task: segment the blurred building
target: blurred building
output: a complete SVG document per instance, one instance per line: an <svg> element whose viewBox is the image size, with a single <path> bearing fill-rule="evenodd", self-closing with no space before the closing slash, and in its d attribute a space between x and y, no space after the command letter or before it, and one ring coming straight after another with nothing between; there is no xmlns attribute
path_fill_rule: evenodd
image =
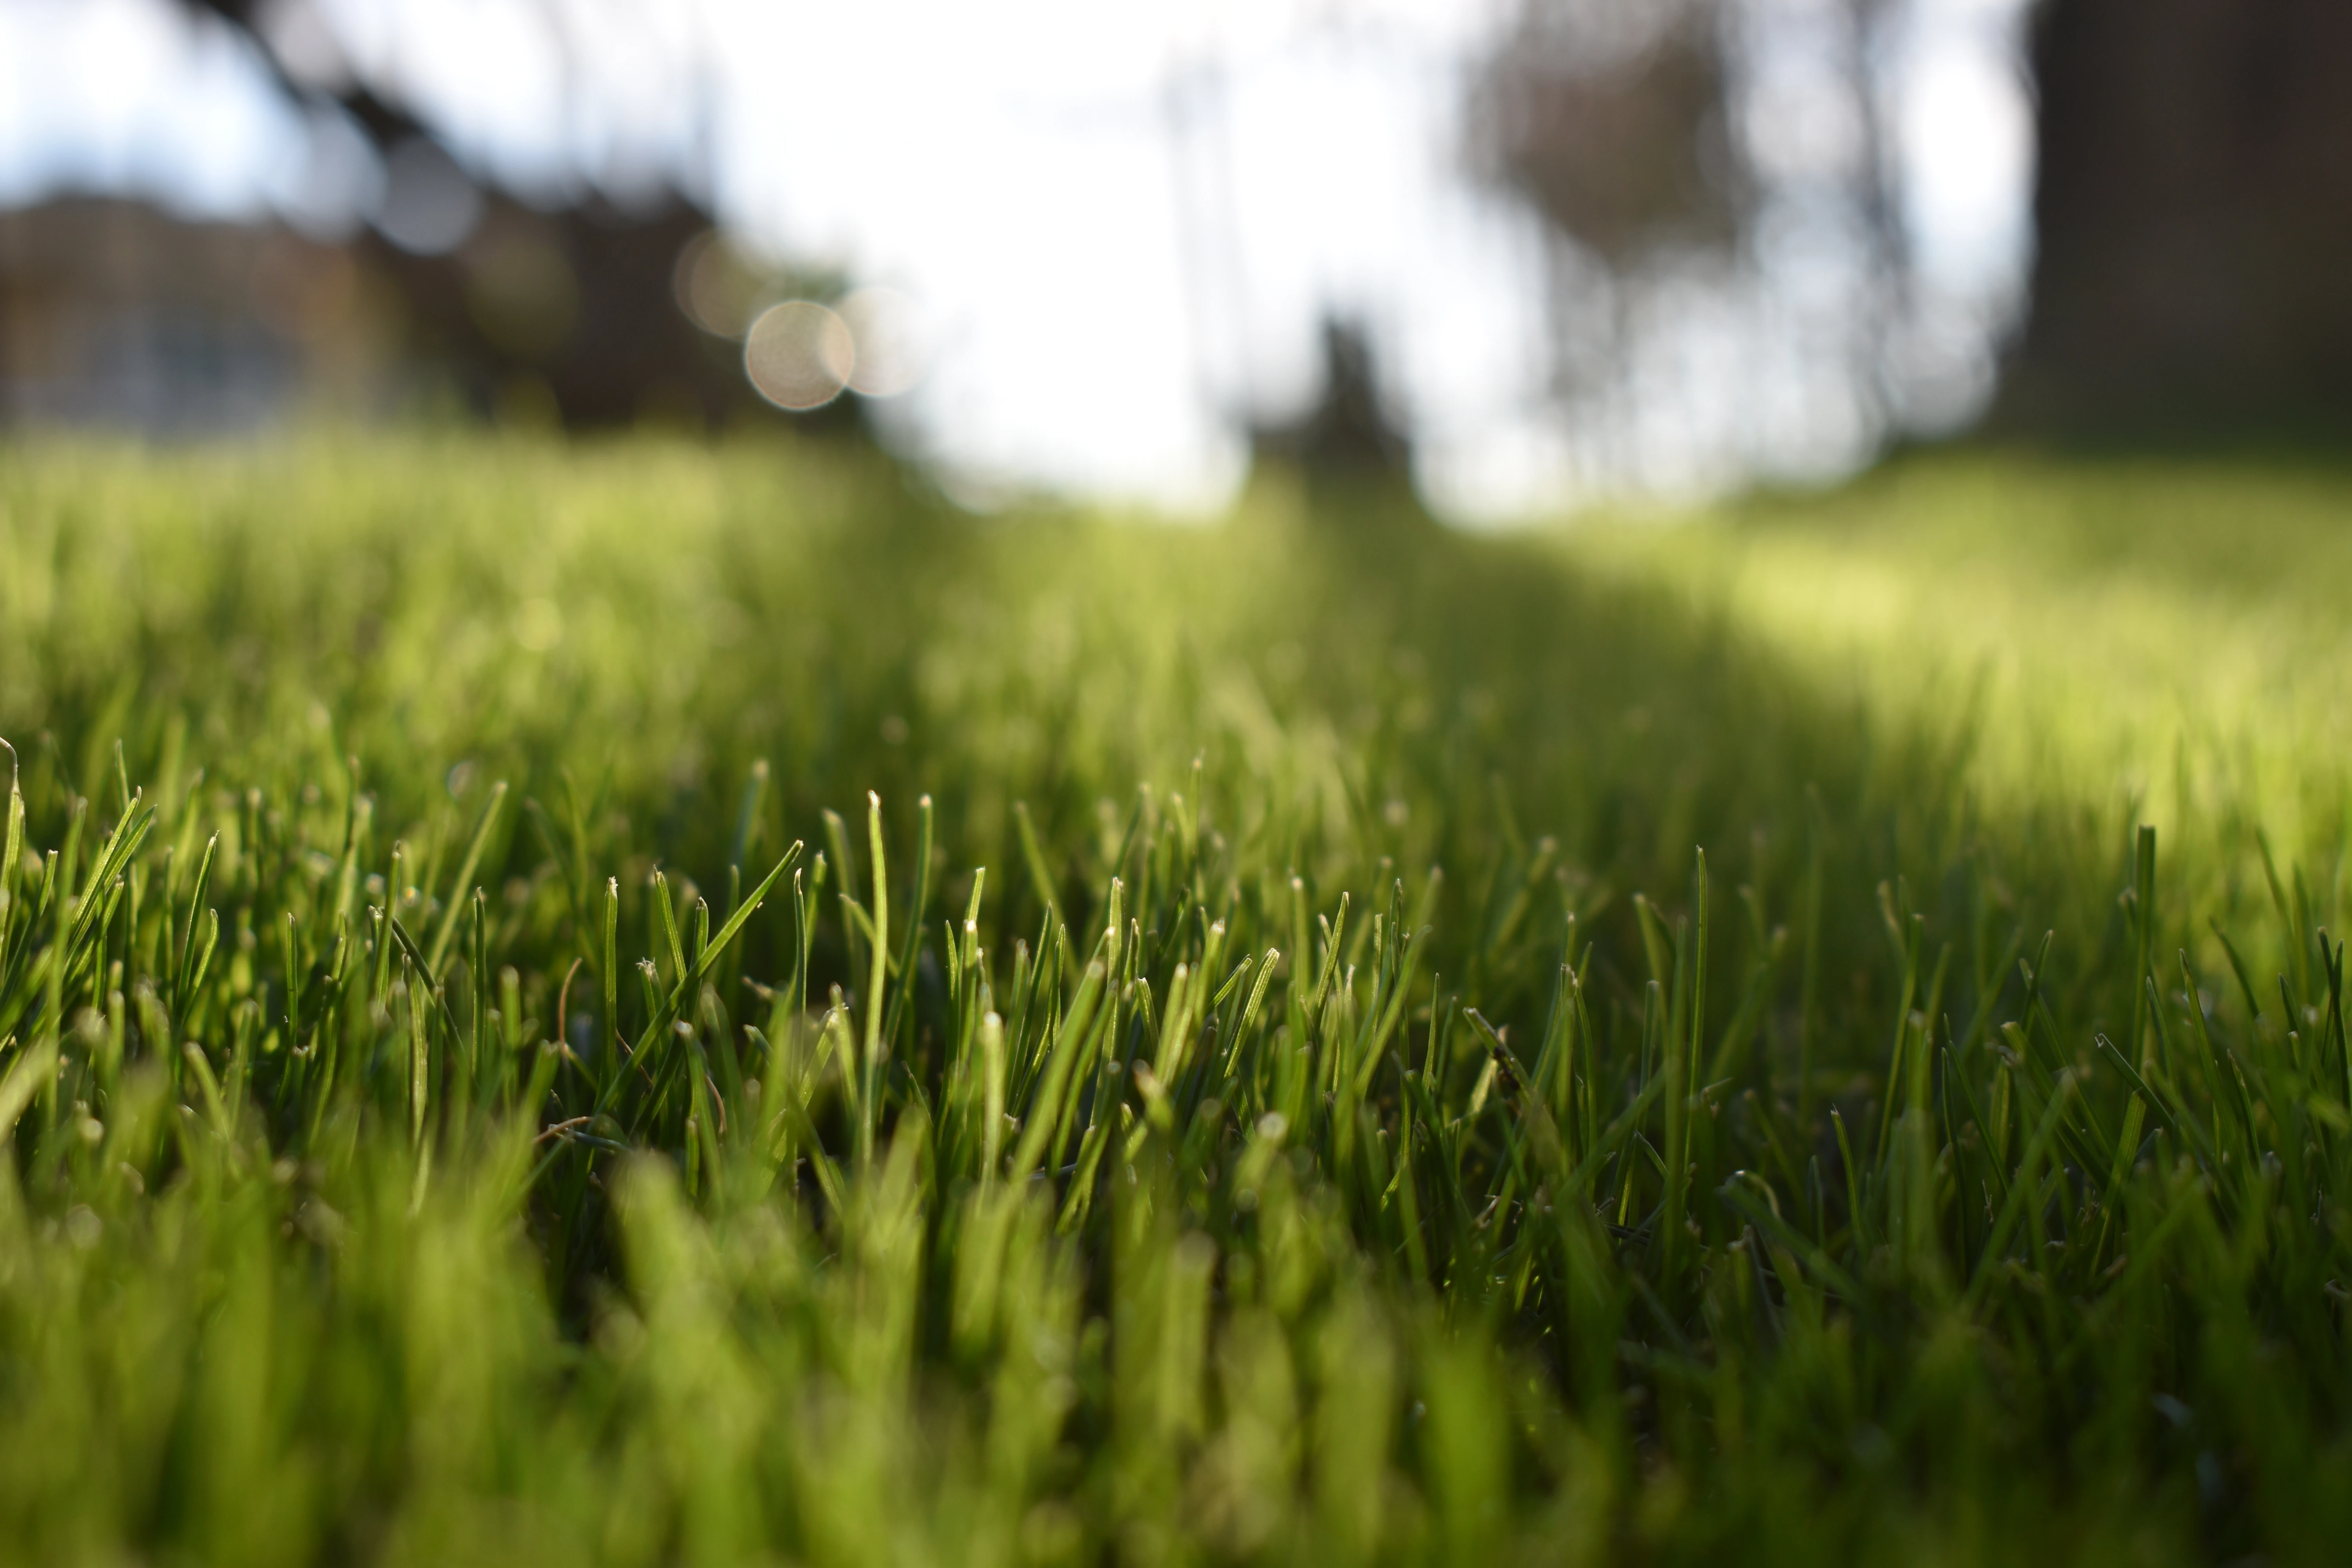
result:
<svg viewBox="0 0 2352 1568"><path fill-rule="evenodd" d="M203 25L240 34L312 135L358 143L350 157L377 179L373 195L345 202L349 238L321 243L277 222L190 222L135 201L68 198L0 216L0 420L114 425L155 433L220 433L292 417L375 416L421 405L589 429L654 418L710 426L772 409L744 374L748 308L774 302L793 281L712 243L712 218L671 179L633 183L625 202L584 181L562 196L528 201L458 162L430 127L339 62L311 0L182 0Z"/></svg>
<svg viewBox="0 0 2352 1568"><path fill-rule="evenodd" d="M426 404L589 429L653 417L712 426L765 407L742 376L740 347L688 320L673 287L683 258L709 229L707 217L679 201L643 214L583 204L543 213L495 193L475 195L464 238L442 254L412 254L371 230L341 244L317 243L278 223L190 222L138 201L76 197L0 214L0 421L105 426L160 434L220 434L300 417L370 417Z"/></svg>
<svg viewBox="0 0 2352 1568"><path fill-rule="evenodd" d="M740 344L700 329L681 308L677 284L681 263L710 228L710 218L680 197L667 195L639 209L624 209L593 197L544 212L495 191L480 195L480 212L467 238L444 254L417 254L371 232L353 245L362 266L386 283L398 304L402 347L413 363L428 365L475 411L536 413L572 429L613 426L651 417L711 425L766 408L744 378Z"/></svg>
<svg viewBox="0 0 2352 1568"><path fill-rule="evenodd" d="M0 214L0 418L14 423L104 425L159 433L211 433L253 427L315 399L362 405L389 393L391 360L383 307L348 248L309 243L282 226L185 222L140 202L89 197Z"/></svg>

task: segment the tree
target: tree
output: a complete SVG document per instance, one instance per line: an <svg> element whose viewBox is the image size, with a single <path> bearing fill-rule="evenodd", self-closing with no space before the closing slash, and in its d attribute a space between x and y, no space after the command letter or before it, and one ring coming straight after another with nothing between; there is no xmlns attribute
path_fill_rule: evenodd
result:
<svg viewBox="0 0 2352 1568"><path fill-rule="evenodd" d="M1633 266L1663 245L1727 247L1738 235L1743 195L1727 126L1725 68L1718 42L1716 6L1707 0L1571 0L1526 5L1484 72L1477 98L1479 147L1489 174L1523 197L1559 230L1616 268Z"/></svg>
<svg viewBox="0 0 2352 1568"><path fill-rule="evenodd" d="M2013 427L2063 430L2126 429L2171 424L2236 425L2340 411L2352 400L2352 8L2336 0L2048 0L2032 35L2032 61L2039 91L2040 165L2033 207L2038 238L2029 321L2006 375L2000 416Z"/></svg>
<svg viewBox="0 0 2352 1568"><path fill-rule="evenodd" d="M1646 374L1675 360L1675 313L1645 309L1645 300L1686 300L1703 288L1761 341L1780 332L1802 338L1797 352L1817 368L1836 362L1854 404L1874 428L1902 420L1911 399L1904 353L1916 322L1898 150L1885 109L1891 0L1837 0L1800 7L1753 0L1518 0L1514 20L1473 80L1472 149L1481 172L1543 220L1557 394L1601 471L1638 469L1644 399L1673 402L1675 376ZM1792 59L1807 62L1806 92L1844 101L1814 106L1850 119L1851 137L1816 137L1809 149L1756 137L1767 89ZM1786 306L1787 248L1770 243L1801 228L1842 258L1849 279L1834 324L1811 305Z"/></svg>

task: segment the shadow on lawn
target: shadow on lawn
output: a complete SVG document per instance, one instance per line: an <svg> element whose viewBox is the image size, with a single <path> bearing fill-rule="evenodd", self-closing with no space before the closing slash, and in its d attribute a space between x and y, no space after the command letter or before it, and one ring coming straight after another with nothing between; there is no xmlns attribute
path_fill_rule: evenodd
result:
<svg viewBox="0 0 2352 1568"><path fill-rule="evenodd" d="M1038 509L976 521L877 458L782 448L446 442L292 450L266 459L144 453L123 460L21 459L4 543L52 577L47 612L17 618L18 679L0 723L26 745L34 842L57 839L68 795L106 788L117 734L134 778L205 763L210 788L348 792L342 758L357 756L382 837L447 838L493 776L577 825L588 854L624 874L626 927L644 920L633 886L658 860L716 889L740 842L744 779L765 759L764 832L822 846L824 808L855 818L868 788L883 795L898 844L911 844L916 796L937 803L936 921L966 895L972 863L993 867L984 921L999 952L1043 912L1013 826L1021 802L1042 832L1063 909L1082 923L1109 880L1140 783L1189 793L1213 829L1307 878L1318 909L1444 868L1433 963L1452 984L1550 973L1552 965L1473 961L1506 921L1517 948L1559 950L1569 911L1597 939L1609 994L1635 1012L1650 964L1632 895L1690 913L1696 849L1706 848L1713 884L1710 1016L1727 1025L1756 964L1771 962L1766 1049L1872 1067L1890 1027L1905 914L1926 914L1928 950L1954 942L1953 1015L2013 981L2010 937L2059 931L2053 977L2094 1018L2132 1001L2116 894L2128 880L2129 807L2056 800L1989 818L1965 784L1981 701L1890 722L1816 687L1749 630L1653 585L1580 572L1551 540L1468 537L1415 525L1412 510L1260 485L1222 528L1117 523ZM481 878L491 888L545 868L544 834L517 826L493 844ZM1498 1021L1533 1018L1549 1001L1528 979L1484 1000Z"/></svg>

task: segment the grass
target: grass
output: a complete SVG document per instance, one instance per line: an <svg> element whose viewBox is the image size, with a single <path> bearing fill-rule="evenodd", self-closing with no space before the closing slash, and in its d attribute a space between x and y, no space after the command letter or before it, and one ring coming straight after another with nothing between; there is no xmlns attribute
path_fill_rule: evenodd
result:
<svg viewBox="0 0 2352 1568"><path fill-rule="evenodd" d="M1270 482L1219 529L951 513L878 462L835 450L415 438L234 454L47 446L0 455L0 730L17 752L0 901L0 1542L23 1561L667 1563L2331 1559L2352 1520L2352 1380L2345 1352L2352 1094L2334 924L2345 901L2343 478L2265 468L1948 459L1695 524L1493 541L1334 526Z"/></svg>

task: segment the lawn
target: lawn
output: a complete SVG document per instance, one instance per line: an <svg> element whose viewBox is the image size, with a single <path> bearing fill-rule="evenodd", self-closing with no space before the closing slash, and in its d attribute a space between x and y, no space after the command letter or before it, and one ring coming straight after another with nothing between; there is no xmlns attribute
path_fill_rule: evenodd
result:
<svg viewBox="0 0 2352 1568"><path fill-rule="evenodd" d="M2352 768L2352 473L2285 461L1956 455L1906 459L1837 492L1489 539L1432 531L1389 502L1265 480L1213 527L1033 507L975 520L879 458L832 443L593 444L415 434L229 452L33 444L0 452L0 731L16 752L0 896L0 1554L29 1562L959 1563L2336 1560L2352 1526L2351 1071L2340 999Z"/></svg>

